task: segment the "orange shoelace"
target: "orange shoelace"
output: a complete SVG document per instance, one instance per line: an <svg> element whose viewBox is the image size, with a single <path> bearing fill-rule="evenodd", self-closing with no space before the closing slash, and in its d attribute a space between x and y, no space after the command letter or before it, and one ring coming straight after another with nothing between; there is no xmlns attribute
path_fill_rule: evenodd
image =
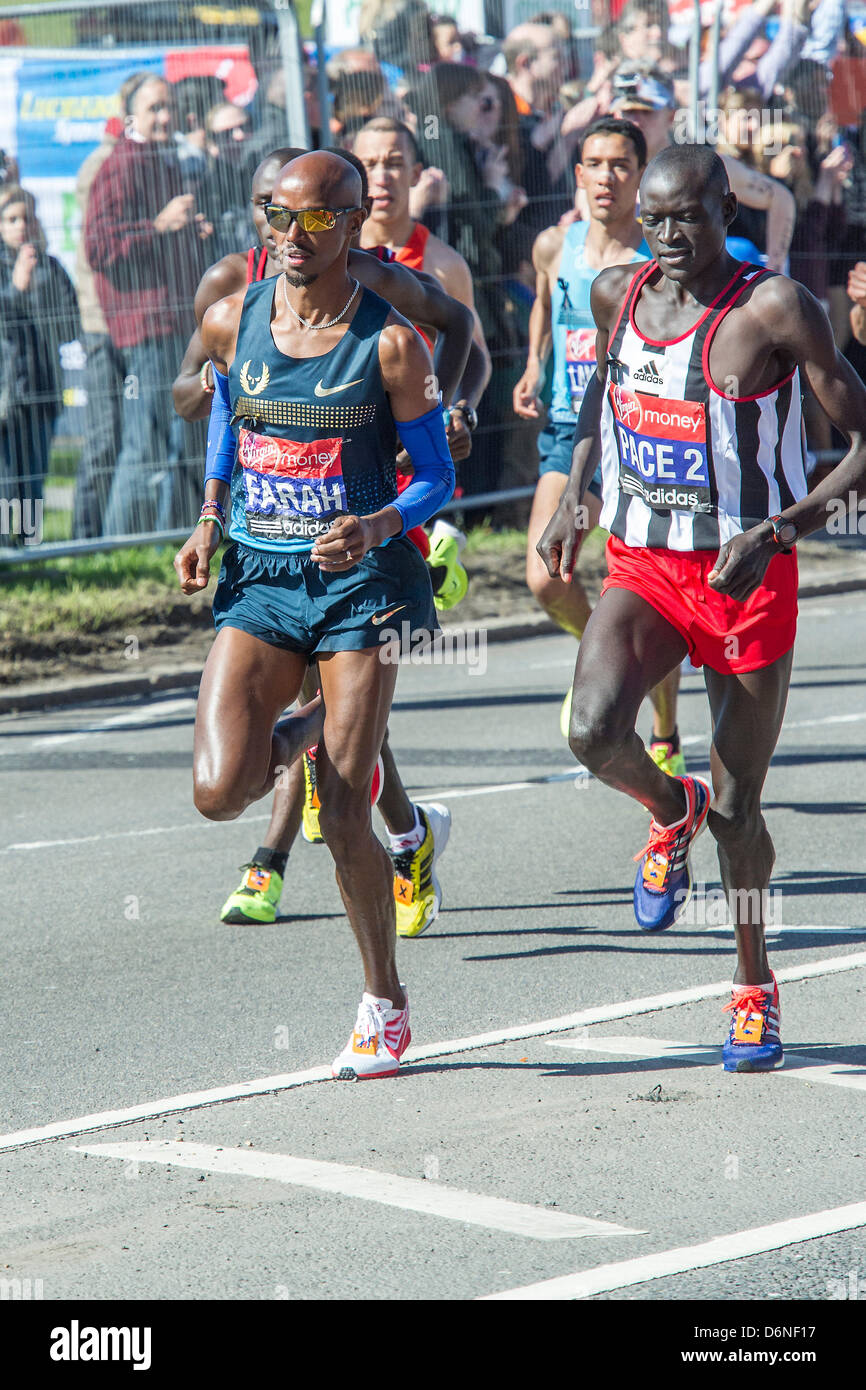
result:
<svg viewBox="0 0 866 1390"><path fill-rule="evenodd" d="M635 862L642 860L644 856L651 852L665 855L669 860L671 852L675 847L679 835L682 829L682 824L671 827L661 827L652 819L650 827L649 839L647 845L633 857Z"/></svg>
<svg viewBox="0 0 866 1390"><path fill-rule="evenodd" d="M756 985L748 985L737 988L731 1002L721 1008L723 1012L738 1012L742 1010L749 1010L747 1012L762 1013L766 996L766 992Z"/></svg>

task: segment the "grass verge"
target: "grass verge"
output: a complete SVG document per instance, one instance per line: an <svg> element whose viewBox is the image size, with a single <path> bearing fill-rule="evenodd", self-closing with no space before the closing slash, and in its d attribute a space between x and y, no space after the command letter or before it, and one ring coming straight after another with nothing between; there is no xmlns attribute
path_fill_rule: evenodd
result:
<svg viewBox="0 0 866 1390"><path fill-rule="evenodd" d="M158 617L160 610L179 598L172 563L174 551L168 547L139 547L0 569L0 639L49 635L72 636L76 633L96 632L144 617Z"/></svg>

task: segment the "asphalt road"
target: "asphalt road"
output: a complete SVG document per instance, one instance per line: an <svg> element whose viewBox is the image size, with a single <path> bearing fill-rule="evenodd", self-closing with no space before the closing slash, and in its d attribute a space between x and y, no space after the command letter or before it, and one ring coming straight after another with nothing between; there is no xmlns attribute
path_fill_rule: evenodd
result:
<svg viewBox="0 0 866 1390"><path fill-rule="evenodd" d="M0 1278L38 1281L47 1299L475 1299L508 1292L519 1298L823 1300L866 1296L866 1047L861 1016L866 969L863 854L866 597L854 594L804 603L788 718L766 788L766 813L777 851L772 963L792 977L781 988L786 1071L767 1076L726 1076L718 1065L734 949L711 897L699 899L692 919L655 939L638 932L630 910L633 859L647 828L643 810L576 772L557 721L575 653L565 636L489 646L485 671L464 666L405 667L391 724L392 741L411 792L452 808L453 836L441 864L446 909L424 937L399 944L400 969L411 990L414 1046L398 1079L361 1087L319 1080L350 1032L362 981L326 849L299 843L290 860L281 921L269 928L221 926L217 912L267 822L265 805L233 825L206 825L191 806L192 700L183 695L0 719L4 938ZM706 774L708 715L701 676L684 677L680 722L691 770ZM719 884L713 843L704 836L693 861L709 892ZM257 1094L244 1098L243 1083L277 1077Z"/></svg>

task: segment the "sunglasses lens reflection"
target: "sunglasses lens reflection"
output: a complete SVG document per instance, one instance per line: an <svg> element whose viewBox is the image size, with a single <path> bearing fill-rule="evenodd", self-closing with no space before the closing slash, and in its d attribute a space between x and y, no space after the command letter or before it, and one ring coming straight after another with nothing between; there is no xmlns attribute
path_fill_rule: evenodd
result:
<svg viewBox="0 0 866 1390"><path fill-rule="evenodd" d="M286 232L294 220L307 233L334 229L336 222L336 214L329 210L321 209L295 211L278 206L271 205L266 210L267 221L276 231Z"/></svg>

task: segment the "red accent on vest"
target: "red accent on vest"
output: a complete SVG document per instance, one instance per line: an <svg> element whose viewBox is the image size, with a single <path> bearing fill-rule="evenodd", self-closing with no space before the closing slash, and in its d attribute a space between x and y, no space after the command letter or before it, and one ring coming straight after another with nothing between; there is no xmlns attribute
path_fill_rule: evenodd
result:
<svg viewBox="0 0 866 1390"><path fill-rule="evenodd" d="M422 223L416 222L413 227L413 231L404 246L396 249L395 258L399 263L406 265L409 269L423 270L423 265L427 242L430 234L429 229ZM433 343L424 331L416 325L417 329L432 353L433 349Z"/></svg>
<svg viewBox="0 0 866 1390"><path fill-rule="evenodd" d="M395 254L396 260L412 269L423 270L426 246L430 233L429 229L422 223L416 222L413 227L413 231L404 246L397 248Z"/></svg>
<svg viewBox="0 0 866 1390"><path fill-rule="evenodd" d="M265 278L264 273L267 260L267 248L261 248L259 255L258 266L255 265L255 260L257 248L253 247L248 249L247 258L247 284L260 281Z"/></svg>

